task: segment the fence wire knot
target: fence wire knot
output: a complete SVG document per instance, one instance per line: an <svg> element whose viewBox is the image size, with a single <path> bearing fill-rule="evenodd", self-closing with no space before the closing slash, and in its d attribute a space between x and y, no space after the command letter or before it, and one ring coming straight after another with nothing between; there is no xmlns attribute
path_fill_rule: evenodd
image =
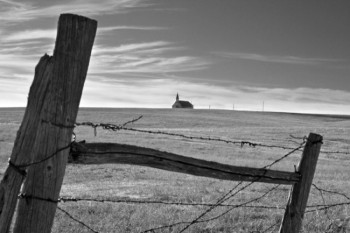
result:
<svg viewBox="0 0 350 233"><path fill-rule="evenodd" d="M61 201L59 200L54 200L50 198L46 198L30 195L24 193L20 193L18 196L19 199L27 199L25 200L33 199L38 200L45 201L53 203L57 203Z"/></svg>
<svg viewBox="0 0 350 233"><path fill-rule="evenodd" d="M24 177L28 174L27 173L25 170L20 169L20 167L19 167L13 163L10 159L10 157L8 161L9 167L13 168L13 169Z"/></svg>

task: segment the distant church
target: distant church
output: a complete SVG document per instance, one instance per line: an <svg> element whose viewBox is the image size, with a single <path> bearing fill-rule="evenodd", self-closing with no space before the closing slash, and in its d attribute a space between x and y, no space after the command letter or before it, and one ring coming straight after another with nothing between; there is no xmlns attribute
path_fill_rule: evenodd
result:
<svg viewBox="0 0 350 233"><path fill-rule="evenodd" d="M179 96L177 93L176 98L176 100L174 104L173 103L172 108L184 108L193 109L193 105L188 101L179 100Z"/></svg>

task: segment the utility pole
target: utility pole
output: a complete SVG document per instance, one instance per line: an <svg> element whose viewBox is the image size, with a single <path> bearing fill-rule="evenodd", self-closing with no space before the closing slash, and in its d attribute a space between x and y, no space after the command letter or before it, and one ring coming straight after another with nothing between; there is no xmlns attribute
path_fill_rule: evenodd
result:
<svg viewBox="0 0 350 233"><path fill-rule="evenodd" d="M264 102L263 100L262 108L262 112L264 112Z"/></svg>

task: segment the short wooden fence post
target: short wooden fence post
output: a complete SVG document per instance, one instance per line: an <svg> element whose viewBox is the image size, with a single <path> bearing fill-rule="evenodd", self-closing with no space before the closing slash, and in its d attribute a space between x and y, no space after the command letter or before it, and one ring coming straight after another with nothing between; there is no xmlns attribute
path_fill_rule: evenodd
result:
<svg viewBox="0 0 350 233"><path fill-rule="evenodd" d="M29 94L27 106L22 122L17 134L11 156L9 162L11 165L8 166L2 179L0 185L0 232L8 232L9 230L16 205L19 191L25 177L25 170L16 170L13 164L28 164L32 159L30 156L31 149L36 139L37 132L37 128L40 122L40 113L42 110L42 105L37 103L43 103L48 89L48 85L52 69L52 64L48 55L44 55L40 60L35 69L35 75Z"/></svg>
<svg viewBox="0 0 350 233"><path fill-rule="evenodd" d="M301 228L305 210L307 205L308 198L312 183L322 142L322 136L317 134L310 133L307 140L302 156L301 160L297 169L301 176L301 180L297 183L293 185L290 193L287 206L282 222L280 229L280 233L298 233Z"/></svg>

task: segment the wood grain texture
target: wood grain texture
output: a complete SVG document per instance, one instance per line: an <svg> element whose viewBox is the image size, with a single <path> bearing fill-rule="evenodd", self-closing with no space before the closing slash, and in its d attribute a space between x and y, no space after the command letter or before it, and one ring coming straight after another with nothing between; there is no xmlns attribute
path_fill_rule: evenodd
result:
<svg viewBox="0 0 350 233"><path fill-rule="evenodd" d="M93 164L102 164L109 163L128 164L146 166L160 169L170 171L224 180L243 181L252 181L268 183L285 184L293 184L299 181L300 177L298 174L290 172L279 171L263 169L244 167L233 166L219 163L192 158L152 149L129 145L113 143L88 143L84 144L74 144L73 149L74 152L72 156L74 163Z"/></svg>
<svg viewBox="0 0 350 233"><path fill-rule="evenodd" d="M302 222L310 191L312 183L322 142L322 136L317 134L309 133L308 140L304 148L303 154L297 170L301 176L301 180L292 187L289 197L287 206L282 223L280 229L280 233L296 233L300 232L302 226Z"/></svg>
<svg viewBox="0 0 350 233"><path fill-rule="evenodd" d="M32 157L31 150L37 136L37 128L40 122L40 114L43 109L43 104L48 92L48 87L51 79L52 67L52 58L45 54L40 60L35 69L35 76L29 92L27 107L20 127L17 134L10 159L13 164L26 164L32 161ZM17 201L17 196L20 190L24 177L11 167L7 167L0 185L0 232L8 232L10 227Z"/></svg>
<svg viewBox="0 0 350 233"><path fill-rule="evenodd" d="M40 161L53 154L59 149L68 145L71 141L72 131L72 127L76 119L82 92L88 68L92 48L97 28L97 22L85 17L69 14L62 14L59 19L57 35L54 54L50 61L52 62L52 71L50 75L49 84L45 94L46 96L42 104L43 106L41 111L35 140L30 151L30 156L33 161ZM28 173L23 188L22 192L28 195L55 200L58 199L64 175L69 149L60 152L55 156L44 162L28 167ZM52 226L57 204L50 202L34 199L20 199L15 223L14 232L18 233L35 232L50 232Z"/></svg>

